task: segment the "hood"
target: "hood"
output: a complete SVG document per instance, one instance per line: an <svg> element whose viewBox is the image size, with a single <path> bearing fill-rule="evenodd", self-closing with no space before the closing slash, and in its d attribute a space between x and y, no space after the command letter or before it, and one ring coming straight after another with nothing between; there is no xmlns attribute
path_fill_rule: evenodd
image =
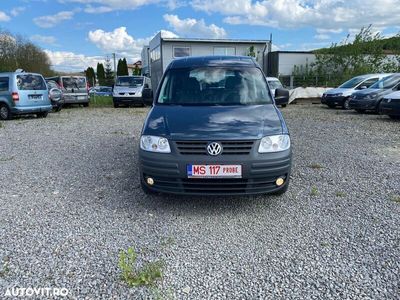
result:
<svg viewBox="0 0 400 300"><path fill-rule="evenodd" d="M375 94L379 97L392 92L394 91L391 89L377 89L370 88L362 90L352 93L354 94L352 95L358 98L363 98L371 94Z"/></svg>
<svg viewBox="0 0 400 300"><path fill-rule="evenodd" d="M329 95L334 94L338 94L340 93L344 95L342 96L347 96L352 95L350 94L354 92L354 89L350 88L352 89L346 88L333 88L335 89L331 89L325 92L325 94L329 94Z"/></svg>
<svg viewBox="0 0 400 300"><path fill-rule="evenodd" d="M268 105L236 106L183 106L157 105L153 107L148 116L142 134L164 136L172 140L214 140L255 139L259 139L267 135L280 134L287 129L280 114L274 105L270 104Z"/></svg>
<svg viewBox="0 0 400 300"><path fill-rule="evenodd" d="M114 87L114 92L119 93L136 93L141 92L142 88L142 86L134 87L115 86Z"/></svg>

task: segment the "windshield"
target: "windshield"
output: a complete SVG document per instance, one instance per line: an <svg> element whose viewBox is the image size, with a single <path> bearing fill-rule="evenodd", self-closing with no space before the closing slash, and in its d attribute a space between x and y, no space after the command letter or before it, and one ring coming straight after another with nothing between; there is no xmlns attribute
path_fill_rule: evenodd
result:
<svg viewBox="0 0 400 300"><path fill-rule="evenodd" d="M268 83L271 89L276 89L281 88L283 87L280 81L276 80L271 80L273 81L268 81Z"/></svg>
<svg viewBox="0 0 400 300"><path fill-rule="evenodd" d="M251 105L268 104L272 103L264 76L258 68L232 68L200 67L202 68L182 69L175 69L169 70L162 84L157 103L168 105Z"/></svg>
<svg viewBox="0 0 400 300"><path fill-rule="evenodd" d="M341 88L353 88L355 87L366 79L365 77L355 77L347 81L338 87Z"/></svg>
<svg viewBox="0 0 400 300"><path fill-rule="evenodd" d="M26 74L22 75L17 75L17 86L19 90L47 90L47 88L44 79L39 75Z"/></svg>
<svg viewBox="0 0 400 300"><path fill-rule="evenodd" d="M62 79L64 88L70 88L68 89L76 88L80 89L81 88L86 88L86 78L82 77L63 77Z"/></svg>
<svg viewBox="0 0 400 300"><path fill-rule="evenodd" d="M370 88L375 89L390 89L397 85L400 81L400 75L393 75L384 78L378 81L374 84L370 86Z"/></svg>
<svg viewBox="0 0 400 300"><path fill-rule="evenodd" d="M99 92L110 92L113 90L111 88L107 87L101 87L103 88L99 88Z"/></svg>
<svg viewBox="0 0 400 300"><path fill-rule="evenodd" d="M116 85L117 86L133 87L142 86L143 84L143 78L141 77L118 77Z"/></svg>

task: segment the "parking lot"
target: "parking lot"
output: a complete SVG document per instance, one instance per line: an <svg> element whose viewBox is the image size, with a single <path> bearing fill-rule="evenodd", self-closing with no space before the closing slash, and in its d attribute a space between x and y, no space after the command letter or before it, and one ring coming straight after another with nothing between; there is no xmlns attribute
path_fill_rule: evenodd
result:
<svg viewBox="0 0 400 300"><path fill-rule="evenodd" d="M111 108L70 108L42 119L23 117L0 124L0 272L0 296L9 287L63 287L68 289L70 298L105 299L152 298L203 299L207 298L246 299L398 299L400 292L400 122L374 114L360 114L350 111L328 109L319 105L291 105L282 110L291 132L294 160L289 191L282 196L224 197L201 198L145 195L140 189L137 166L137 150L141 127L147 112L146 108L115 109ZM153 287L130 288L121 280L118 265L118 252L132 246L137 250L139 264L155 260L163 261L163 278Z"/></svg>

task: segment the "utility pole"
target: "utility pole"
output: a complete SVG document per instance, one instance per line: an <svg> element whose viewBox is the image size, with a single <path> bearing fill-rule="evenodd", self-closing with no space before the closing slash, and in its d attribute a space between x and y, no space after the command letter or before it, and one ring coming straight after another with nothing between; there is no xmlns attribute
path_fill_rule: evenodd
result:
<svg viewBox="0 0 400 300"><path fill-rule="evenodd" d="M116 54L114 53L112 53L113 57L114 69L114 77L116 78L117 77L116 62Z"/></svg>

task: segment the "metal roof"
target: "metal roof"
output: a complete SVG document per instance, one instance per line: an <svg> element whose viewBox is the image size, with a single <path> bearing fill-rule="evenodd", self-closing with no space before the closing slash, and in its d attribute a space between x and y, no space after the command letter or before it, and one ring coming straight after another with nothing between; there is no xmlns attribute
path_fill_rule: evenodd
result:
<svg viewBox="0 0 400 300"><path fill-rule="evenodd" d="M238 67L236 66L249 67L254 67L258 66L254 59L250 57L246 56L200 56L198 57L186 57L173 60L168 67L168 69L183 68L193 67L214 66L233 66Z"/></svg>
<svg viewBox="0 0 400 300"><path fill-rule="evenodd" d="M164 37L160 38L164 41L171 42L186 42L207 43L229 43L236 44L240 43L249 44L266 44L271 42L268 40L254 40L234 39L210 39L190 38L162 38Z"/></svg>

